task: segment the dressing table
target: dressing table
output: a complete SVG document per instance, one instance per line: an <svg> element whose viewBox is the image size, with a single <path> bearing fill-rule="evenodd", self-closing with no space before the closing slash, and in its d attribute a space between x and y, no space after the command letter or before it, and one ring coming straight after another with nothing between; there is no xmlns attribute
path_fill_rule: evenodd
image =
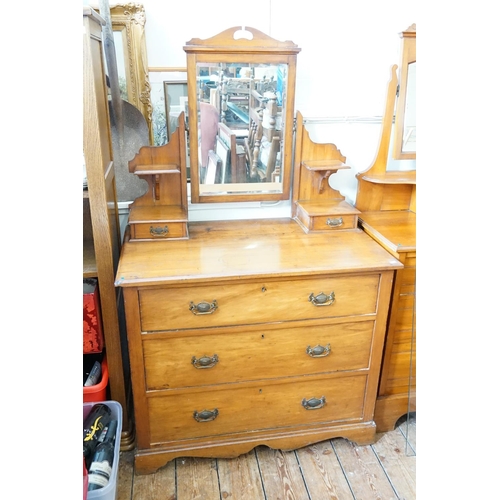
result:
<svg viewBox="0 0 500 500"><path fill-rule="evenodd" d="M415 316L416 296L416 126L415 118L416 78L416 24L401 32L401 60L399 76L396 65L392 67L382 125L382 131L377 155L370 168L357 174L358 184L356 206L360 211L360 227L403 264L405 269L396 270L386 335L381 376L375 410L375 419L378 431L392 430L399 418L410 412L416 411L416 320Z"/></svg>
<svg viewBox="0 0 500 500"><path fill-rule="evenodd" d="M131 171L148 181L148 192L133 203L141 209L140 232L129 227L114 283L123 289L125 304L136 426L136 473L150 473L177 457L235 457L260 445L289 450L334 437L344 437L363 445L373 442L376 427L373 419L393 276L404 265L356 225L324 231L306 227L294 217L265 220L186 222L185 165L181 133L165 146L143 148L130 163ZM187 42L192 203L287 199L295 188L301 196L292 196L293 202L319 201L315 191L306 189L300 182L290 190L292 173L293 103L297 46L291 42L279 42L252 28L246 28L245 37L236 39L237 28L231 28L212 38ZM212 103L216 108L227 74L237 75L245 67L247 103L243 91L234 104L251 119L257 117L257 143L265 136L276 139L271 161L255 143L245 164L245 178L206 184L199 159L200 103L211 98L205 87L206 73L220 77L211 88ZM221 104L221 123L236 131L236 124L228 125L227 107ZM170 231L170 224L188 224L185 232ZM258 112L251 114L253 91L263 99L256 99ZM251 138L251 129L246 136L241 122L239 136ZM264 80L268 88L263 94L258 91ZM173 195L174 185L182 194ZM319 152L313 160L322 162ZM165 212L174 217L166 221Z"/></svg>

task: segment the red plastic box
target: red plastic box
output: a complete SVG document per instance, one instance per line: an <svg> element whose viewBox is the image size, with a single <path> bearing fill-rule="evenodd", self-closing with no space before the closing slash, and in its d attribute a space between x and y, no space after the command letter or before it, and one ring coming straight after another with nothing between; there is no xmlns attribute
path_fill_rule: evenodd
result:
<svg viewBox="0 0 500 500"><path fill-rule="evenodd" d="M83 459L83 500L87 500L88 482L88 474L87 469L85 463L85 459Z"/></svg>
<svg viewBox="0 0 500 500"><path fill-rule="evenodd" d="M92 402L99 402L107 400L107 390L109 375L108 371L107 360L105 356L104 356L101 367L102 373L101 377L101 381L96 385L87 387L83 387L83 403Z"/></svg>
<svg viewBox="0 0 500 500"><path fill-rule="evenodd" d="M104 345L104 341L101 316L98 285L96 279L85 279L83 282L83 353L86 354L102 352Z"/></svg>

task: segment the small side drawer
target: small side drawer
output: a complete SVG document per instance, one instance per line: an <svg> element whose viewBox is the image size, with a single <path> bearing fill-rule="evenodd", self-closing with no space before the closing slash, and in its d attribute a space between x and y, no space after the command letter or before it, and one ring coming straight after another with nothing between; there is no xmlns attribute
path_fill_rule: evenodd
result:
<svg viewBox="0 0 500 500"><path fill-rule="evenodd" d="M172 239L187 238L188 236L187 223L183 222L167 222L169 223L155 222L153 223L146 222L142 223L136 223L130 224L131 240L159 240Z"/></svg>
<svg viewBox="0 0 500 500"><path fill-rule="evenodd" d="M143 347L147 390L159 390L237 382L340 371L368 369L370 358L374 321L364 321L344 324L286 328L268 330L255 327L250 331L244 331L233 334L222 333L187 336L172 338L157 338L159 335L147 335L143 341Z"/></svg>
<svg viewBox="0 0 500 500"><path fill-rule="evenodd" d="M232 283L217 285L183 286L175 286L168 288L147 288L139 290L140 314L142 331L152 331L254 324L311 319L329 318L376 313L379 281L380 274L371 275L311 278L291 281L260 281L252 283Z"/></svg>
<svg viewBox="0 0 500 500"><path fill-rule="evenodd" d="M311 218L312 222L312 231L321 231L354 229L357 228L358 222L358 215L336 215L334 216L319 216Z"/></svg>
<svg viewBox="0 0 500 500"><path fill-rule="evenodd" d="M234 387L218 386L162 396L148 397L151 445L156 445L169 441L284 427L299 424L304 426L325 422L350 422L362 420L367 376L363 375L333 378L325 377L302 377L250 385L248 384Z"/></svg>

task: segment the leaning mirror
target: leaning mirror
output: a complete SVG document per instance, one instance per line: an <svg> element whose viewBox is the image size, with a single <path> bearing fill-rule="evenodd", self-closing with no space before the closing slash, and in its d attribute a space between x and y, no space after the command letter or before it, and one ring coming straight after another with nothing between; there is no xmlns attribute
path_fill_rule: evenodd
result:
<svg viewBox="0 0 500 500"><path fill-rule="evenodd" d="M267 201L288 199L290 195L290 183L296 68L296 58L300 49L290 41L280 42L253 28L245 27L233 27L209 39L192 39L183 47L187 55L188 91L188 102L190 122L191 202Z"/></svg>
<svg viewBox="0 0 500 500"><path fill-rule="evenodd" d="M144 5L134 3L128 3L110 6L110 13L118 70L119 81L122 98L137 108L145 118L149 131L151 144L154 144L154 138L152 122L152 109L151 99L145 33L145 25L146 19ZM95 5L94 9L98 12L99 8Z"/></svg>
<svg viewBox="0 0 500 500"><path fill-rule="evenodd" d="M416 159L416 24L414 24L405 31L401 33L402 39L402 56L399 80L399 86L396 110L395 126L394 155L395 159Z"/></svg>

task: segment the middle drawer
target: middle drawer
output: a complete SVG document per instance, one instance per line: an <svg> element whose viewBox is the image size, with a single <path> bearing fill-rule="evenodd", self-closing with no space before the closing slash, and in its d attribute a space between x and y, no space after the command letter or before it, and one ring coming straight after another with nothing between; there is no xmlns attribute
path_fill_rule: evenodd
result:
<svg viewBox="0 0 500 500"><path fill-rule="evenodd" d="M160 338L156 335L144 336L143 347L147 390L157 390L208 385L339 371L368 369L371 349L374 321L361 321L345 324L305 326L268 329L255 327L250 331L243 331L231 334L223 333L201 334L171 338Z"/></svg>
<svg viewBox="0 0 500 500"><path fill-rule="evenodd" d="M142 331L172 330L221 326L240 325L336 317L376 313L379 281L379 274L359 276L343 276L300 279L289 281L256 281L249 283L230 282L226 284L191 286L174 286L166 288L148 288L139 290L140 314Z"/></svg>

